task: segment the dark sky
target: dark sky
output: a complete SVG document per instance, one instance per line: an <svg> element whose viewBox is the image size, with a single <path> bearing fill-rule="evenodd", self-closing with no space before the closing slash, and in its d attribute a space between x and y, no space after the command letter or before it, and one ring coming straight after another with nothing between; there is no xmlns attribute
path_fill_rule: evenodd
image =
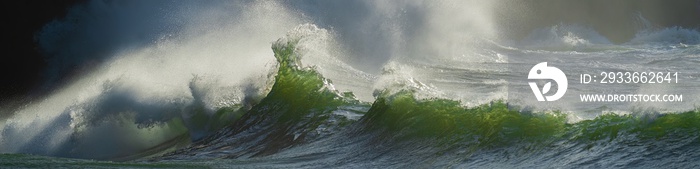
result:
<svg viewBox="0 0 700 169"><path fill-rule="evenodd" d="M20 1L8 1L3 5L5 13L4 18L5 23L3 25L10 30L3 31L3 37L6 43L11 45L5 48L10 50L5 52L2 60L2 77L0 83L0 106L6 106L6 103L24 100L26 96L32 89L36 87L41 79L40 75L45 64L42 56L38 50L34 41L34 34L41 29L44 24L54 19L64 16L67 8L78 2L85 0L22 0Z"/></svg>

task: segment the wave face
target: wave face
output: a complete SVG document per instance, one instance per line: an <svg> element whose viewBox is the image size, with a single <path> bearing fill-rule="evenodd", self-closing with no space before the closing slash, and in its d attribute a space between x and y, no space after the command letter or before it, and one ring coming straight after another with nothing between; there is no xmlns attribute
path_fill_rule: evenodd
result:
<svg viewBox="0 0 700 169"><path fill-rule="evenodd" d="M649 10L646 2L629 2L635 11L620 10L610 17L631 24L618 28L600 27L599 20L587 18L577 11L531 23L522 16L540 16L556 12L543 9L597 2L561 2L545 5L538 2L474 1L408 1L391 3L374 1L229 1L187 2L160 0L156 1L91 1L73 7L65 18L48 23L36 36L49 64L44 87L54 89L51 94L14 111L11 117L0 121L0 154L0 166L20 167L43 166L87 167L166 167L317 168L340 167L365 168L442 167L477 168L571 168L609 166L630 168L672 166L678 168L700 168L700 112L696 106L700 99L700 72L700 33L686 22L656 24L664 7ZM610 86L609 91L685 93L684 102L673 104L582 103L565 98L555 103L542 105L527 99L513 82L521 78L517 71L544 57L574 73L594 73L598 71L681 71L683 83L661 87L640 85ZM597 86L570 86L569 93L596 92ZM684 6L678 13L693 14L686 3L668 3L672 7ZM609 35L611 30L633 34L626 38ZM76 79L57 86L68 75ZM116 163L91 160L125 161Z"/></svg>

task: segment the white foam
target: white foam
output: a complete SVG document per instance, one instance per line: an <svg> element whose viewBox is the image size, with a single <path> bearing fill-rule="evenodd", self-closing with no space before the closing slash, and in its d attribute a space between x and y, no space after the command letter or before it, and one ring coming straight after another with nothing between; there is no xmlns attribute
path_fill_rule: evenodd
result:
<svg viewBox="0 0 700 169"><path fill-rule="evenodd" d="M591 28L585 26L572 24L559 24L549 27L536 29L522 41L524 47L534 49L557 50L569 50L590 47L596 45L608 45L612 43L609 40Z"/></svg>
<svg viewBox="0 0 700 169"><path fill-rule="evenodd" d="M39 38L41 48L54 56L50 61L52 71L59 71L72 64L97 64L102 60L104 64L55 92L45 99L16 112L0 129L1 133L0 152L29 153L85 158L98 158L126 154L130 151L159 144L183 133L179 128L169 125L178 118L187 118L192 111L187 108L200 103L211 112L218 107L236 104L246 96L246 87L252 84L254 88L263 88L269 71L275 62L269 43L282 36L289 30L302 22L301 18L278 3L270 1L245 2L215 1L210 2L128 1L121 3L106 3L102 1L91 1L86 4L74 7L66 19L55 21L45 27Z"/></svg>

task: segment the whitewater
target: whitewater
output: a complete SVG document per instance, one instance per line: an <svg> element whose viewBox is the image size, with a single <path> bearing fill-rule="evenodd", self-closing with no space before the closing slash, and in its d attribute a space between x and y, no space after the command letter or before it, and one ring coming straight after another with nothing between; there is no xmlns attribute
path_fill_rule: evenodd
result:
<svg viewBox="0 0 700 169"><path fill-rule="evenodd" d="M561 22L541 25L524 33L513 33L513 27L504 27L506 9L515 5L500 1L304 1L226 1L186 2L164 0L115 2L95 0L73 6L65 17L46 24L35 38L48 63L42 88L52 91L12 111L10 116L0 120L0 166L23 168L42 167L207 168L582 168L614 167L619 168L698 168L700 156L700 33L698 29L678 26L659 27L638 13L629 15L636 27L631 38L616 42L586 23ZM571 82L566 95L557 102L537 102L527 84L527 73L534 64L544 61L563 69ZM574 84L581 73L636 72L679 72L680 83L591 85ZM683 101L675 103L614 103L580 102L579 95L597 92L683 94ZM63 77L72 77L62 84Z"/></svg>

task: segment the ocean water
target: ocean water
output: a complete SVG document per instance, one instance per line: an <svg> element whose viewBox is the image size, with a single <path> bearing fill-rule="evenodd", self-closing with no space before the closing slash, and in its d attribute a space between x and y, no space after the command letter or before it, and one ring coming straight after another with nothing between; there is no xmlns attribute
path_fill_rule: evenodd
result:
<svg viewBox="0 0 700 169"><path fill-rule="evenodd" d="M695 28L655 25L641 13L632 13L628 22L636 24L631 37L619 42L595 25L565 21L531 25L534 29L515 34L517 27L505 27L504 10L519 5L501 1L416 1L399 2L377 1L220 1L198 2L161 1L90 1L73 7L65 18L48 23L36 38L49 63L45 85L53 93L25 105L0 122L0 166L16 168L407 168L700 168L700 66L700 32ZM527 83L528 71L540 61L562 70L568 78L568 91L559 101L537 102ZM601 72L678 72L676 83L648 84L636 83L616 84L580 84L580 74L601 75ZM683 94L682 102L582 102L580 94L638 94ZM55 85L64 74L75 74L76 78L63 85Z"/></svg>

